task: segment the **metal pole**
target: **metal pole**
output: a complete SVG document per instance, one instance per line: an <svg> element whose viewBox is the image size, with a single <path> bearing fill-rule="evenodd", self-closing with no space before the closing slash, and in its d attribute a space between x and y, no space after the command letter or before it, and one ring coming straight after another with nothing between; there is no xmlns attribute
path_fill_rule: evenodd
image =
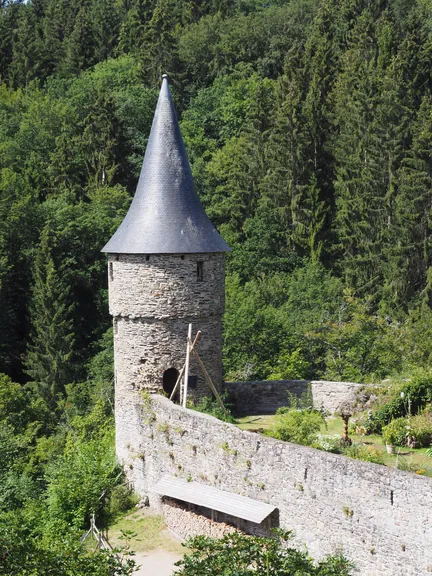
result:
<svg viewBox="0 0 432 576"><path fill-rule="evenodd" d="M187 348L185 368L184 377L184 382L183 403L183 407L186 408L187 395L188 383L189 369L190 349L192 337L192 325L190 322L188 329Z"/></svg>

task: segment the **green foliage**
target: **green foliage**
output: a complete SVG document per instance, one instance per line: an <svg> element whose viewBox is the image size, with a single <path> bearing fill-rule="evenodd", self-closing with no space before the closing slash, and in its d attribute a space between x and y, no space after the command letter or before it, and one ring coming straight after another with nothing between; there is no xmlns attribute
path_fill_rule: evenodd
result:
<svg viewBox="0 0 432 576"><path fill-rule="evenodd" d="M409 419L408 434L407 442L414 443L416 447L421 447L430 446L432 439L432 419L430 415L423 414L419 414Z"/></svg>
<svg viewBox="0 0 432 576"><path fill-rule="evenodd" d="M310 366L309 362L305 359L301 350L297 349L292 352L282 352L279 354L275 368L275 372L270 373L267 377L268 380L289 380L302 379L306 377Z"/></svg>
<svg viewBox="0 0 432 576"><path fill-rule="evenodd" d="M72 306L68 287L63 280L61 270L57 269L53 259L53 250L55 246L55 238L52 224L48 222L42 233L40 245L35 257L34 286L31 308L33 332L26 361L28 374L39 388L39 393L51 408L55 407L57 402L64 393L65 385L74 377L71 373L73 346Z"/></svg>
<svg viewBox="0 0 432 576"><path fill-rule="evenodd" d="M323 339L317 337L312 330L315 326L324 324L329 317L336 317L340 303L339 298L341 291L339 281L327 273L321 265L307 262L304 267L298 268L291 274L279 273L260 277L243 285L238 275L227 276L227 303L224 321L224 350L227 379L234 380L265 379L273 375L282 375L286 377L306 378L322 369L323 354L325 349Z"/></svg>
<svg viewBox="0 0 432 576"><path fill-rule="evenodd" d="M94 510L98 515L102 511L104 503L104 496L108 494L118 482L122 475L121 470L115 462L115 457L113 447L113 435L111 431L104 437L86 441L71 436L66 439L64 453L47 466L46 474L47 486L47 523L54 532L63 530L68 526L84 529L89 517L89 513Z"/></svg>
<svg viewBox="0 0 432 576"><path fill-rule="evenodd" d="M233 423L237 422L232 414L233 406L229 402L227 393L223 393L221 397L227 413L226 415L224 411L217 400L214 396L206 396L201 398L196 402L188 401L188 407L199 412L205 413L227 422Z"/></svg>
<svg viewBox="0 0 432 576"><path fill-rule="evenodd" d="M130 486L126 484L119 484L113 488L110 495L109 504L109 513L111 518L116 518L118 515L123 514L134 507L137 503L139 498L134 493Z"/></svg>
<svg viewBox="0 0 432 576"><path fill-rule="evenodd" d="M397 332L391 324L371 312L370 305L357 299L349 292L345 292L343 305L337 322L331 321L322 329L320 337L325 339L327 349L325 359L326 369L324 375L326 379L361 382L367 379L381 379L401 368L401 356L394 344L398 336Z"/></svg>
<svg viewBox="0 0 432 576"><path fill-rule="evenodd" d="M273 574L283 574L290 575L301 574L305 576L349 576L353 566L341 555L331 556L315 564L306 551L300 551L285 544L291 538L289 533L277 531L277 538L263 538L243 535L238 533L229 534L220 539L201 536L188 540L186 544L189 551L176 565L180 568L173 574L185 576L201 576L205 574L218 574L225 576L232 575L234 566L236 576L252 576L257 573L269 576Z"/></svg>
<svg viewBox="0 0 432 576"><path fill-rule="evenodd" d="M280 440L292 442L305 445L313 445L317 440L318 433L325 422L324 416L318 411L311 409L300 409L292 408L287 411L279 409L271 428L267 433L271 436Z"/></svg>
<svg viewBox="0 0 432 576"><path fill-rule="evenodd" d="M391 445L396 445L401 446L405 445L409 429L409 422L406 418L402 417L393 420L388 424L382 428L382 436L385 443Z"/></svg>
<svg viewBox="0 0 432 576"><path fill-rule="evenodd" d="M373 413L366 423L368 432L381 432L384 426L388 424L393 420L407 415L411 410L411 414L415 414L429 402L431 398L431 375L427 372L420 372L412 378L412 380L404 385L396 396Z"/></svg>
<svg viewBox="0 0 432 576"><path fill-rule="evenodd" d="M354 443L350 446L343 449L343 454L348 457L378 464L384 464L384 457L382 452L378 449L369 446L365 446L361 444Z"/></svg>
<svg viewBox="0 0 432 576"><path fill-rule="evenodd" d="M424 334L431 331L429 216L431 108L428 72L430 21L424 2L415 3L407 10L374 2L360 5L309 0L270 3L217 1L205 3L164 0L159 2L99 0L85 5L47 0L42 3L7 2L0 13L0 119L0 369L21 383L27 379L24 368L34 371L55 363L60 371L57 384L49 381L47 368L33 381L43 381L53 404L71 381L84 381L95 344L108 329L105 262L99 250L124 215L137 180L151 124L161 72L168 70L198 191L209 215L234 249L228 259L228 293L224 340L225 368L228 379L320 377L369 381L430 363L432 348ZM44 351L41 313L34 300L59 293L56 314L63 314L64 349ZM55 222L54 270L44 284L35 276L43 229Z"/></svg>
<svg viewBox="0 0 432 576"><path fill-rule="evenodd" d="M2 560L0 564L0 574L6 576L13 574L17 576L71 576L104 576L108 574L114 576L131 576L135 570L135 562L129 557L127 550L110 552L103 551L96 554L85 551L78 541L70 538L61 538L47 546L41 545L40 541L29 532L23 530L24 518L20 515L16 516L4 514L0 516L0 556Z"/></svg>

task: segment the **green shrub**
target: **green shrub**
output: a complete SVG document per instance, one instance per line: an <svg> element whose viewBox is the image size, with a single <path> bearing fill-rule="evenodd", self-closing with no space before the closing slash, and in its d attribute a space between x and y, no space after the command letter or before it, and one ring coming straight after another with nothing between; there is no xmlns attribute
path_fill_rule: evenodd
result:
<svg viewBox="0 0 432 576"><path fill-rule="evenodd" d="M405 445L408 432L408 420L405 418L398 418L393 420L386 426L382 429L382 433L383 439L386 444L393 445L398 445L400 446Z"/></svg>
<svg viewBox="0 0 432 576"><path fill-rule="evenodd" d="M289 351L281 351L276 361L272 371L266 377L267 380L289 380L302 379L306 378L310 367L310 363L305 358L301 349L297 349L291 352Z"/></svg>
<svg viewBox="0 0 432 576"><path fill-rule="evenodd" d="M329 452L334 453L341 453L341 437L337 435L320 435L317 440L312 447L319 449Z"/></svg>
<svg viewBox="0 0 432 576"><path fill-rule="evenodd" d="M287 543L291 537L290 533L279 530L274 530L276 537L266 538L236 533L228 534L221 538L214 538L203 536L197 536L186 541L187 553L175 564L178 568L172 576L190 576L215 575L221 576L244 575L286 575L347 576L352 575L353 565L339 554L332 556L328 556L315 563L306 550L299 550Z"/></svg>
<svg viewBox="0 0 432 576"><path fill-rule="evenodd" d="M373 447L367 446L360 444L355 443L348 447L343 450L343 454L348 457L378 464L384 464L383 453L379 450Z"/></svg>
<svg viewBox="0 0 432 576"><path fill-rule="evenodd" d="M322 426L326 422L323 416L320 412L313 410L300 410L292 409L287 412L281 413L277 413L275 420L271 429L267 431L267 435L280 440L292 442L305 445L311 445L317 442L319 432Z"/></svg>
<svg viewBox="0 0 432 576"><path fill-rule="evenodd" d="M200 399L196 403L191 400L187 404L188 408L204 413L208 414L226 422L235 423L236 421L232 413L233 406L227 401L227 393L223 393L221 396L223 403L227 412L227 416L215 397L206 396Z"/></svg>
<svg viewBox="0 0 432 576"><path fill-rule="evenodd" d="M413 463L411 459L407 459L399 456L398 458L397 465L397 469L413 473L416 473L419 465Z"/></svg>
<svg viewBox="0 0 432 576"><path fill-rule="evenodd" d="M76 534L56 538L45 546L41 539L32 535L30 525L37 519L33 516L30 520L26 513L14 511L7 514L0 513L0 576L7 576L128 576L132 576L136 571L136 565L127 549L103 551L94 553L82 546Z"/></svg>
<svg viewBox="0 0 432 576"><path fill-rule="evenodd" d="M410 419L409 428L409 438L413 440L418 447L423 447L431 445L432 433L432 417L422 414L418 414L420 415L415 416Z"/></svg>
<svg viewBox="0 0 432 576"><path fill-rule="evenodd" d="M109 512L111 517L116 517L116 516L133 508L137 503L139 499L133 491L128 485L124 484L116 485L111 492L109 503Z"/></svg>
<svg viewBox="0 0 432 576"><path fill-rule="evenodd" d="M432 382L432 374L424 372L413 377L412 381L406 383L396 396L370 416L367 422L367 429L369 433L380 433L383 427L390 423L391 421L401 417L407 416L410 408L412 414L416 414L431 400Z"/></svg>

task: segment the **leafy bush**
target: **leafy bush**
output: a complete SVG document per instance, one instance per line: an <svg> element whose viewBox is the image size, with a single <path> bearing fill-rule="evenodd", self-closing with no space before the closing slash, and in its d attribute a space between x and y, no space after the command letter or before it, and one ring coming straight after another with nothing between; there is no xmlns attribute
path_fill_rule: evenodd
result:
<svg viewBox="0 0 432 576"><path fill-rule="evenodd" d="M325 422L324 416L319 411L313 410L305 410L291 409L286 412L278 411L271 429L266 432L269 436L277 439L305 445L311 445L316 443L320 429Z"/></svg>
<svg viewBox="0 0 432 576"><path fill-rule="evenodd" d="M414 441L417 447L423 447L431 445L432 433L432 417L422 414L418 415L410 419L408 436L410 440Z"/></svg>
<svg viewBox="0 0 432 576"><path fill-rule="evenodd" d="M396 464L397 469L413 473L416 473L418 469L418 464L414 464L411 459L404 458L399 456L397 462L397 466Z"/></svg>
<svg viewBox="0 0 432 576"><path fill-rule="evenodd" d="M98 553L90 553L81 546L79 540L75 537L59 538L45 547L38 538L33 537L31 533L25 526L26 519L19 513L0 514L0 576L97 576L131 576L136 570L134 561L130 558L127 550L102 551Z"/></svg>
<svg viewBox="0 0 432 576"><path fill-rule="evenodd" d="M289 351L282 351L277 359L272 372L266 376L266 380L288 380L303 379L307 377L310 366L310 363L305 358L301 349L297 349L291 352Z"/></svg>
<svg viewBox="0 0 432 576"><path fill-rule="evenodd" d="M226 422L235 423L236 421L231 411L234 406L227 401L228 396L226 392L221 395L221 397L227 413L226 415L225 413L215 397L206 396L198 400L196 403L191 400L187 402L188 408L204 413L208 414Z"/></svg>
<svg viewBox="0 0 432 576"><path fill-rule="evenodd" d="M347 288L344 292L344 306L341 307L340 314L337 321L330 320L320 330L321 336L327 344L327 350L325 356L325 367L324 378L330 380L341 380L359 382L363 382L367 379L372 380L384 378L399 368L401 364L401 357L394 344L394 329L387 319L377 316L374 311L371 299L358 300L351 291Z"/></svg>
<svg viewBox="0 0 432 576"><path fill-rule="evenodd" d="M379 450L373 447L367 446L360 444L355 443L350 446L343 449L343 454L348 457L378 464L384 464L383 453Z"/></svg>
<svg viewBox="0 0 432 576"><path fill-rule="evenodd" d="M382 433L383 439L386 444L393 445L398 445L400 446L405 445L408 432L408 420L405 418L398 418L393 420L386 426L382 429Z"/></svg>
<svg viewBox="0 0 432 576"><path fill-rule="evenodd" d="M330 556L315 564L312 559L306 551L287 546L286 542L291 537L289 533L277 530L278 538L265 538L245 535L237 533L229 534L220 539L200 536L188 540L185 544L189 551L176 565L180 568L172 576L201 576L205 574L217 574L221 576L230 576L234 574L241 576L249 576L277 574L291 575L298 574L305 576L350 576L353 565L340 555Z"/></svg>
<svg viewBox="0 0 432 576"><path fill-rule="evenodd" d="M111 493L109 503L109 512L111 517L115 517L120 514L129 510L138 503L139 498L132 490L129 485L123 484L114 487Z"/></svg>
<svg viewBox="0 0 432 576"><path fill-rule="evenodd" d="M426 372L414 376L412 380L404 385L400 393L370 416L367 423L368 433L380 433L383 427L390 423L393 420L407 415L410 409L412 414L415 414L431 400L432 382L432 377L430 373Z"/></svg>
<svg viewBox="0 0 432 576"><path fill-rule="evenodd" d="M337 435L319 435L317 441L313 445L313 447L329 452L334 453L341 453L341 437Z"/></svg>
<svg viewBox="0 0 432 576"><path fill-rule="evenodd" d="M57 531L66 530L72 527L79 529L83 529L92 510L97 514L103 513L105 502L104 498L118 483L122 477L122 472L115 459L113 436L113 430L109 429L104 436L97 439L83 440L70 435L67 440L64 453L53 462L47 466L46 473L47 488L46 493L48 507L47 514L47 529L53 533Z"/></svg>

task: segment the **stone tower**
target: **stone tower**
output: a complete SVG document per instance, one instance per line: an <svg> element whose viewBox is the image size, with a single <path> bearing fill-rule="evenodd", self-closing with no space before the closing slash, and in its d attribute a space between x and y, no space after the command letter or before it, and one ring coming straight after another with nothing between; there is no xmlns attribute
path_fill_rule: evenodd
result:
<svg viewBox="0 0 432 576"><path fill-rule="evenodd" d="M185 361L188 324L193 323L193 334L200 329L202 334L199 344L199 353L216 387L220 388L222 384L221 318L224 311L224 253L230 249L207 217L195 191L191 171L168 84L168 78L164 76L137 189L129 210L122 223L103 250L108 254L109 304L114 326L116 441L117 454L121 461L127 461L137 436L139 396L140 390L145 389L152 393L163 392L170 394ZM201 396L211 394L195 361L191 358L188 395Z"/></svg>

